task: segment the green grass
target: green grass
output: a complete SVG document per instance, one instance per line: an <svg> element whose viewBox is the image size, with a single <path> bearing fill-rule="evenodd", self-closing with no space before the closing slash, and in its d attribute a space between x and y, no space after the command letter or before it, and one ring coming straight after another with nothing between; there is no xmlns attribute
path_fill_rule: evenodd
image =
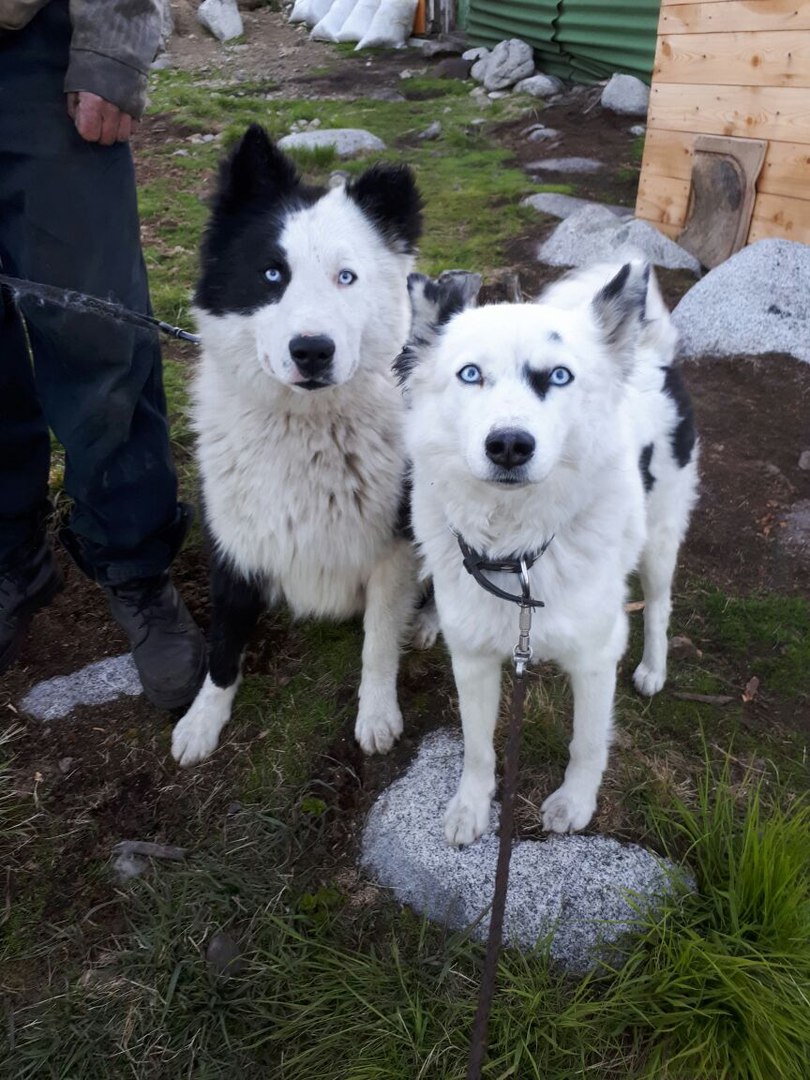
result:
<svg viewBox="0 0 810 1080"><path fill-rule="evenodd" d="M112 949L46 1002L21 1010L6 1061L16 1077L202 1076L277 1076L281 1080L403 1080L463 1077L482 952L462 935L449 936L385 905L355 907L343 887L316 870L296 879L292 873L303 849L322 851L330 812L303 799L284 821L253 808L243 808L189 867L167 868L137 882L118 900L128 925ZM527 956L508 950L503 957L491 1023L488 1077L672 1080L805 1080L810 1042L807 1014L810 989L810 811L807 804L782 805L755 782L733 783L729 771L705 769L693 804L675 800L657 816L659 844L691 867L697 891L680 891L654 915L640 913L641 937L627 949L624 966L606 965L581 979L566 978L551 966L542 947ZM240 945L244 968L230 978L214 975L204 956L212 933L224 930ZM71 1030L67 1044L57 1033Z"/></svg>

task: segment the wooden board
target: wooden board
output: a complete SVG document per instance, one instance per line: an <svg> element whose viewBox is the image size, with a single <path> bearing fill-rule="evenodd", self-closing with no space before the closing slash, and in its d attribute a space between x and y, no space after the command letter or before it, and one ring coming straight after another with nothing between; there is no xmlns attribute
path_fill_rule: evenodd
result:
<svg viewBox="0 0 810 1080"><path fill-rule="evenodd" d="M810 201L762 194L756 200L751 226L748 237L748 244L767 237L778 237L810 244Z"/></svg>
<svg viewBox="0 0 810 1080"><path fill-rule="evenodd" d="M685 223L690 186L690 181L656 176L645 177L643 173L639 185L636 206L636 217L642 218L660 226L668 226L673 230L669 235L678 234Z"/></svg>
<svg viewBox="0 0 810 1080"><path fill-rule="evenodd" d="M661 83L776 86L810 86L810 31L789 36L782 30L742 33L698 33L665 35L658 38L653 77Z"/></svg>
<svg viewBox="0 0 810 1080"><path fill-rule="evenodd" d="M790 31L810 29L810 7L805 0L726 0L722 2L706 0L702 3L680 3L673 6L669 0L662 0L658 33L696 33L769 31L780 30Z"/></svg>
<svg viewBox="0 0 810 1080"><path fill-rule="evenodd" d="M805 87L772 87L720 86L709 84L682 85L667 83L653 83L648 114L648 127L791 142L810 143L810 93Z"/></svg>
<svg viewBox="0 0 810 1080"><path fill-rule="evenodd" d="M765 141L698 134L695 140L690 192L685 227L678 239L679 244L696 257L704 267L715 268L744 246L748 235L756 194L756 182L763 164L767 145Z"/></svg>
<svg viewBox="0 0 810 1080"><path fill-rule="evenodd" d="M810 198L810 144L769 142L764 165L757 184L757 191L778 195ZM691 174L693 148L698 132L682 132L651 128L646 135L642 168L642 175L650 174L688 180Z"/></svg>

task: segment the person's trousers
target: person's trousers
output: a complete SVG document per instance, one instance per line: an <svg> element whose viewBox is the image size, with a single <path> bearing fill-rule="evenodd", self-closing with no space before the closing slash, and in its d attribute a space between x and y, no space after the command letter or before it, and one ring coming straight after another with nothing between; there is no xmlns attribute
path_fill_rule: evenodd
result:
<svg viewBox="0 0 810 1080"><path fill-rule="evenodd" d="M188 510L178 504L176 476L171 458L159 344L154 334L94 315L39 303L0 289L0 570L13 566L41 535L47 511L51 429L65 451L64 487L74 506L62 539L83 571L108 586L165 571L179 548L188 526ZM143 313L151 311L140 241L134 173L128 145L105 147L83 141L67 114L63 86L71 34L67 0L51 0L24 30L0 35L0 273L103 297Z"/></svg>

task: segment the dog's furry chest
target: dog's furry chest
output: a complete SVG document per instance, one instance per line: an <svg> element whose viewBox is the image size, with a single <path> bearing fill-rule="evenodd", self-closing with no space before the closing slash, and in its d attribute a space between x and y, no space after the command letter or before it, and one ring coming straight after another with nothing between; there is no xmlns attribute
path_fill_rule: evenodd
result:
<svg viewBox="0 0 810 1080"><path fill-rule="evenodd" d="M284 598L295 614L343 617L362 611L365 584L373 567L393 544L402 488L401 403L395 388L380 380L351 397L344 393L331 410L318 401L310 412L296 401L290 409L278 404L270 409L258 402L232 403L231 409L212 408L200 393L195 417L199 438L198 448L208 523L216 543L241 572L265 579L272 600Z"/></svg>

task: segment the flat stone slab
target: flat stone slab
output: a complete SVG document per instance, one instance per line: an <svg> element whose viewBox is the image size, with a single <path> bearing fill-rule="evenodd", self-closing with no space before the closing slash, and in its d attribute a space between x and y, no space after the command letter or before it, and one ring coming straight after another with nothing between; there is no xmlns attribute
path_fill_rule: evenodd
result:
<svg viewBox="0 0 810 1080"><path fill-rule="evenodd" d="M604 164L596 159L572 156L574 157L553 158L545 159L534 162L525 167L531 171L539 171L577 173L585 174L598 172L604 168Z"/></svg>
<svg viewBox="0 0 810 1080"><path fill-rule="evenodd" d="M292 133L281 138L277 143L282 150L301 149L313 149L321 147L334 147L339 157L351 157L364 152L379 151L386 149L385 143L378 137L363 129L320 129L302 132Z"/></svg>
<svg viewBox="0 0 810 1080"><path fill-rule="evenodd" d="M560 193L544 192L529 196L521 200L521 205L529 206L538 211L564 220L585 207L600 206L609 210L618 218L625 219L634 216L631 208L607 204L601 204Z"/></svg>
<svg viewBox="0 0 810 1080"><path fill-rule="evenodd" d="M79 706L105 704L124 696L135 697L144 692L130 653L95 662L69 675L56 677L37 683L19 703L20 710L42 721L50 721L66 717Z"/></svg>
<svg viewBox="0 0 810 1080"><path fill-rule="evenodd" d="M646 222L635 220L620 220L607 206L592 204L575 211L559 224L554 231L538 249L538 260L549 265L566 266L578 266L601 260L613 260L622 253L641 255L655 265L673 269L686 269L696 274L700 273L700 265L697 259Z"/></svg>
<svg viewBox="0 0 810 1080"><path fill-rule="evenodd" d="M550 955L565 968L579 973L593 966L609 947L639 923L639 911L672 888L673 874L682 879L682 871L643 848L604 837L575 835L539 841L519 841L513 848L504 926L504 940L523 949L532 949L538 941L551 936ZM461 772L463 745L459 735L441 729L427 736L409 770L380 796L370 811L362 838L361 865L382 885L392 889L399 901L456 930L469 927L482 916L471 932L477 940L486 940L497 858L498 837L492 832L464 850L448 846L443 833L444 808L455 791ZM498 810L493 808L490 820L493 831L497 824Z"/></svg>
<svg viewBox="0 0 810 1080"><path fill-rule="evenodd" d="M673 317L679 332L681 353L686 356L706 355L729 356L781 352L810 363L810 246L798 242L781 239L764 239L745 248L711 271L685 295L675 309Z"/></svg>

